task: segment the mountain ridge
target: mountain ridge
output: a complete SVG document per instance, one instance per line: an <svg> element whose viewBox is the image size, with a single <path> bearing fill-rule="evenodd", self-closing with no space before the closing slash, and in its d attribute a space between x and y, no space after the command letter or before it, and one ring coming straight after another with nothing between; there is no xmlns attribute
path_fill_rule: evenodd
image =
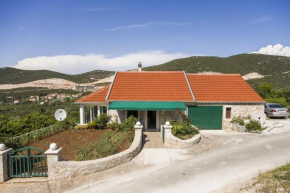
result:
<svg viewBox="0 0 290 193"><path fill-rule="evenodd" d="M243 76L251 73L255 73L262 76L256 78L247 80L252 86L258 86L259 84L267 82L272 84L277 88L283 88L290 85L286 82L290 82L290 57L258 54L240 54L227 57L207 56L194 56L172 60L163 64L156 65L143 68L146 71L184 71L188 73L216 72L219 73L237 73L243 75ZM113 71L96 70L80 74L72 75L46 70L22 70L9 67L0 68L0 84L17 84L50 78L60 78L77 83L78 84L89 83L114 75Z"/></svg>

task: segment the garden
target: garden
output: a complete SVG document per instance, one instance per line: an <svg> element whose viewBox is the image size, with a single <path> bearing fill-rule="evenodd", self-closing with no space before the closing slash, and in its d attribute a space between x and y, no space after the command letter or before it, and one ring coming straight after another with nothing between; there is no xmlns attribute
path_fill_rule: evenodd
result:
<svg viewBox="0 0 290 193"><path fill-rule="evenodd" d="M246 116L242 117L243 116L236 116L238 117L233 117L231 123L235 124L244 128L244 131L253 132L260 132L266 129L266 128L261 125L260 121L251 119L251 117L250 116Z"/></svg>
<svg viewBox="0 0 290 193"><path fill-rule="evenodd" d="M134 126L137 121L137 119L132 116L127 119L124 123L120 124L116 121L110 122L111 117L105 114L102 114L88 125L77 125L69 118L62 122L59 122L51 126L46 125L53 121L46 123L44 117L41 119L45 122L41 125L36 125L40 127L44 126L44 128L32 131L27 133L24 132L25 128L31 128L32 125L24 125L21 131L23 131L22 135L14 137L2 137L0 143L4 142L6 146L14 148L14 149L26 146L39 148L46 151L51 143L56 143L58 146L63 148L62 153L62 158L66 160L73 160L77 161L90 160L101 158L121 152L129 148L134 138Z"/></svg>
<svg viewBox="0 0 290 193"><path fill-rule="evenodd" d="M199 129L191 124L191 120L189 119L187 115L186 115L182 112L179 109L178 111L179 115L183 118L182 119L181 121L172 121L174 120L169 121L172 126L172 134L176 137L180 139L185 140L192 138L195 135L199 133Z"/></svg>

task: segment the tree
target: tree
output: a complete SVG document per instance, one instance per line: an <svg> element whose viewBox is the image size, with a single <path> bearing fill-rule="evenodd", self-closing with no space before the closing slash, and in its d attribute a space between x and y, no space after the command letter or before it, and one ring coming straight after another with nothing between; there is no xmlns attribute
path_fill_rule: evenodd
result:
<svg viewBox="0 0 290 193"><path fill-rule="evenodd" d="M274 89L273 85L268 83L266 83L259 85L259 87L257 89L257 91L261 97L265 99L268 98L275 98L276 96L276 91Z"/></svg>

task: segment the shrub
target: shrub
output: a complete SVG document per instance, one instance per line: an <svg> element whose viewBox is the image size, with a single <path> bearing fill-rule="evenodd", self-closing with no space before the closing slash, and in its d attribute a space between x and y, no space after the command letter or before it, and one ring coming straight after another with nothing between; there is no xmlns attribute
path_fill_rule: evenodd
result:
<svg viewBox="0 0 290 193"><path fill-rule="evenodd" d="M245 125L243 118L242 119L239 115L238 117L233 117L231 123L235 123L240 125L243 126Z"/></svg>
<svg viewBox="0 0 290 193"><path fill-rule="evenodd" d="M73 128L77 130L88 129L89 128L88 125L77 125Z"/></svg>
<svg viewBox="0 0 290 193"><path fill-rule="evenodd" d="M177 137L184 140L184 139L188 139L192 137L197 134L198 134L198 132L197 128L192 126L193 125L187 125L187 124L175 121L173 121L172 123L171 121L172 128L173 126L172 130L172 134Z"/></svg>
<svg viewBox="0 0 290 193"><path fill-rule="evenodd" d="M137 120L134 116L130 116L123 124L121 124L120 130L123 131L133 131L135 125L137 121Z"/></svg>
<svg viewBox="0 0 290 193"><path fill-rule="evenodd" d="M249 120L251 121L247 124L246 125L246 129L247 127L248 131L261 131L265 129L265 128L262 127L260 122L256 120Z"/></svg>
<svg viewBox="0 0 290 193"><path fill-rule="evenodd" d="M95 127L95 126L99 128L97 129L104 129L107 125L111 118L112 117L106 114L101 114L100 116L90 123L89 122L88 127Z"/></svg>

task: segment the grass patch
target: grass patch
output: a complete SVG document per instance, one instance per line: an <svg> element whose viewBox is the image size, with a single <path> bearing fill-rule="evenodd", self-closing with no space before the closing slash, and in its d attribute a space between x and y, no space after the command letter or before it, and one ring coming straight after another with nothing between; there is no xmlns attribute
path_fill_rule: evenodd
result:
<svg viewBox="0 0 290 193"><path fill-rule="evenodd" d="M108 130L96 141L92 143L91 143L84 147L79 149L77 152L77 156L76 160L78 161L91 160L105 157L111 155L115 154L123 150L128 148L132 142L134 137L134 132L132 131L114 131ZM125 142L129 142L127 148L122 148L122 144L127 143Z"/></svg>
<svg viewBox="0 0 290 193"><path fill-rule="evenodd" d="M250 186L242 189L240 190L245 190L254 189L255 192L265 192L269 193L286 192L290 192L290 164L287 164L287 165L279 167L273 170L264 173L260 173L258 177L254 179Z"/></svg>

